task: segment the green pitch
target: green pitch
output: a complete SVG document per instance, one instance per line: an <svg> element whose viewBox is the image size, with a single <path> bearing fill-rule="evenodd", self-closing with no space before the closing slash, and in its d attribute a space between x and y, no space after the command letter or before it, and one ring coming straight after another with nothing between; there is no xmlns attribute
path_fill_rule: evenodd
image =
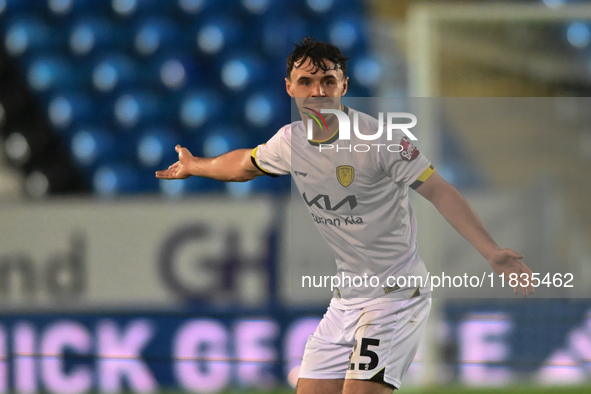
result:
<svg viewBox="0 0 591 394"><path fill-rule="evenodd" d="M419 394L558 394L586 394L591 393L591 386L578 386L574 387L566 386L554 386L546 387L527 385L522 386L512 386L496 388L469 388L461 386L446 386L439 388L411 388L403 389L398 393ZM223 394L293 394L294 390L286 388L272 391L236 390L223 392ZM160 394L181 394L181 391L161 391Z"/></svg>

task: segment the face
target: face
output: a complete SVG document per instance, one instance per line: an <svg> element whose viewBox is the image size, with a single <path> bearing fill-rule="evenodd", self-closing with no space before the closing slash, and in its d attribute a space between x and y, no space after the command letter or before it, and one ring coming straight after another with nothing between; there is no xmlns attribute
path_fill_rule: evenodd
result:
<svg viewBox="0 0 591 394"><path fill-rule="evenodd" d="M295 64L291 72L290 78L286 78L286 88L287 92L290 96L295 98L298 108L309 107L317 109L326 108L340 109L340 97L344 96L347 90L348 78L344 78L343 70L339 69L335 69L335 63L324 59L324 62L328 68L328 71L317 70L308 57L305 60Z"/></svg>

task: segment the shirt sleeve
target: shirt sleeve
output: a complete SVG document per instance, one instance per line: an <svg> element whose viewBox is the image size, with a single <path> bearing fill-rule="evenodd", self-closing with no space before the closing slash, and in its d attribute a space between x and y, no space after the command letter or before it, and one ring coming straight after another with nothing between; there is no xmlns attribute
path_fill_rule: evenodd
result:
<svg viewBox="0 0 591 394"><path fill-rule="evenodd" d="M380 149L380 161L384 170L396 183L400 183L415 189L418 187L431 176L435 169L429 161L411 141L406 135L400 135L397 145L393 146L390 150L386 149Z"/></svg>
<svg viewBox="0 0 591 394"><path fill-rule="evenodd" d="M262 144L253 149L251 153L251 161L257 168L269 176L276 177L290 173L290 166L287 160L283 159L289 155L284 151L290 149L287 142L283 137L286 129L280 129L266 144Z"/></svg>

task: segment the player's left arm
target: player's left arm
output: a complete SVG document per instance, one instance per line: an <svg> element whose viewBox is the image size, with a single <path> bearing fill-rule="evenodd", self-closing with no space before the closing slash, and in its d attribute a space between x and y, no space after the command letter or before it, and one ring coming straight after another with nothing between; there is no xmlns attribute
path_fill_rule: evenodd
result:
<svg viewBox="0 0 591 394"><path fill-rule="evenodd" d="M511 273L516 273L523 280L514 289L516 295L520 289L525 297L528 291L533 294L532 277L532 272L521 260L524 256L510 248L500 249L485 228L481 220L468 202L455 188L444 180L435 170L422 184L415 189L418 193L431 202L456 231L471 243L490 263L494 271L498 274L504 273L507 279ZM525 279L520 276L525 273L530 282L527 287Z"/></svg>

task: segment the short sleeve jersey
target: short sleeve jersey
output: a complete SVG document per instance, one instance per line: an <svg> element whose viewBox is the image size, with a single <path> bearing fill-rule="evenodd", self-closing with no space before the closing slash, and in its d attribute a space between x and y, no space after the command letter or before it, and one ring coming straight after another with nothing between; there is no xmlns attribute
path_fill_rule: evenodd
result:
<svg viewBox="0 0 591 394"><path fill-rule="evenodd" d="M333 298L342 307L356 307L392 297L410 297L429 290L406 285L400 286L387 278L418 276L425 278L427 273L424 262L418 257L416 237L416 220L409 200L408 187L416 188L434 172L433 166L400 130L394 130L389 140L385 128L380 138L374 141L361 140L352 132L350 140L338 139L338 132L326 141L308 141L303 121L284 126L266 143L255 148L252 153L252 162L267 175L276 176L291 173L300 194L308 206L310 214L322 236L334 252L337 268L337 276L352 279L342 281ZM344 107L352 126L357 113L359 132L368 135L375 134L378 128L378 120L366 114ZM375 276L380 280L358 286L354 279L365 275L369 278Z"/></svg>

